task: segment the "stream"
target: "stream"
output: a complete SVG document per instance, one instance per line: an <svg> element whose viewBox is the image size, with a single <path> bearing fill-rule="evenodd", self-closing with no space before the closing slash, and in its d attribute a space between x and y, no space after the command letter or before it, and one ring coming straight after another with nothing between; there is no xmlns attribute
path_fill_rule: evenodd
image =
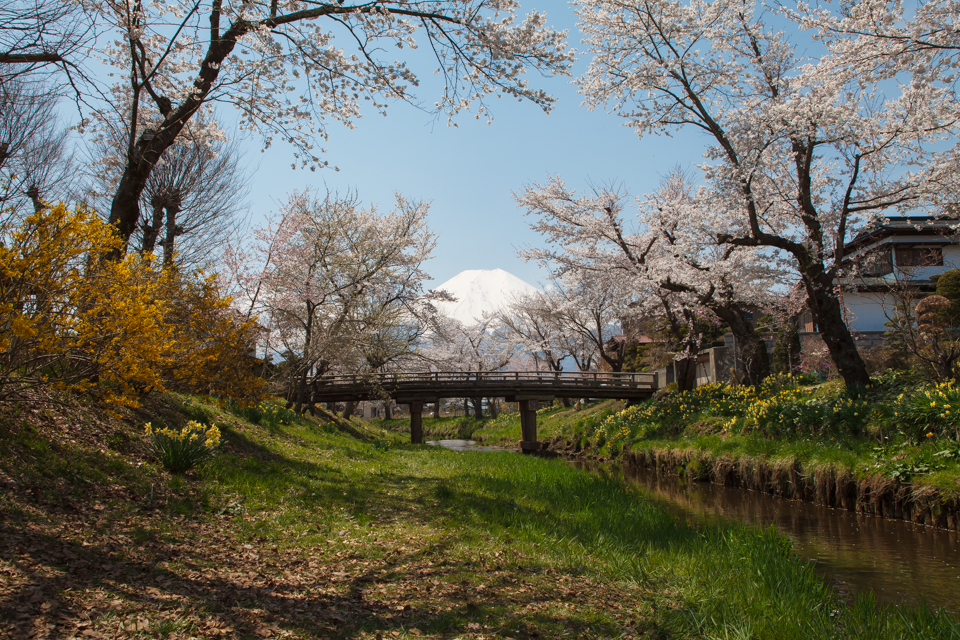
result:
<svg viewBox="0 0 960 640"><path fill-rule="evenodd" d="M698 482L683 482L675 478L662 478L644 470L609 468L605 472L636 486L683 517L705 520L737 521L760 527L772 526L793 541L795 552L802 558L814 563L815 568L843 597L871 589L878 601L894 604L906 603L917 604L922 600L955 613L960 612L960 536L954 532L781 498L748 490Z"/></svg>
<svg viewBox="0 0 960 640"><path fill-rule="evenodd" d="M779 498L762 493L706 483L686 482L673 478L662 478L646 471L609 466L599 467L577 463L578 467L620 479L634 486L681 517L704 521L736 521L759 527L773 527L793 541L795 553L813 563L816 570L844 597L872 589L878 601L894 604L924 602L956 613L960 611L960 534L895 520L891 520ZM497 448L478 446L473 441L443 440L429 443L458 451L503 451Z"/></svg>

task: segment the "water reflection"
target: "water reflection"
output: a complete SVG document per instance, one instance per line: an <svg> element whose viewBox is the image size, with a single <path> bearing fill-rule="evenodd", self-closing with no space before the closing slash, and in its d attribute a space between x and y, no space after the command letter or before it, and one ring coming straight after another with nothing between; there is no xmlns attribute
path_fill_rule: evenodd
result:
<svg viewBox="0 0 960 640"><path fill-rule="evenodd" d="M474 440L464 440L452 439L450 440L435 440L427 441L427 445L439 446L454 451L505 451L501 448L478 445Z"/></svg>
<svg viewBox="0 0 960 640"><path fill-rule="evenodd" d="M793 540L797 554L815 562L816 569L843 594L872 589L878 600L894 603L908 602L914 604L923 599L929 604L942 607L954 612L960 611L960 537L957 533L934 529L901 521L890 520L778 498L757 492L703 483L686 483L638 470L607 469L603 473L620 476L669 505L680 514L706 520L717 518L732 519L763 527L772 525Z"/></svg>

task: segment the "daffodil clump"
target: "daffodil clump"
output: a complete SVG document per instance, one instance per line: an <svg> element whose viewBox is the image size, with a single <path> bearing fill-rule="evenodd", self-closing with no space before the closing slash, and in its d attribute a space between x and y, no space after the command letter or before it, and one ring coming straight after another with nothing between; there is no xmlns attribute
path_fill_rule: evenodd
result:
<svg viewBox="0 0 960 640"><path fill-rule="evenodd" d="M814 395L808 388L780 389L770 396L758 399L744 414L746 429L758 431L766 435L795 434L821 435L827 432L840 431L853 434L860 433L871 417L872 409L868 401L861 398L851 398L844 392L831 396Z"/></svg>
<svg viewBox="0 0 960 640"><path fill-rule="evenodd" d="M201 466L212 458L216 449L220 445L221 434L215 423L208 426L191 420L180 430L165 428L155 430L150 422L145 425L145 433L152 438L152 449L154 454L167 470L173 473L182 473Z"/></svg>
<svg viewBox="0 0 960 640"><path fill-rule="evenodd" d="M270 429L275 429L281 426L292 424L297 417L295 412L289 409L267 402L261 402L257 407L260 417L257 423L262 425Z"/></svg>
<svg viewBox="0 0 960 640"><path fill-rule="evenodd" d="M954 381L948 381L943 383L919 389L910 395L900 394L894 403L894 420L901 430L918 439L932 438L938 436L949 436L960 439L960 388L956 387Z"/></svg>
<svg viewBox="0 0 960 640"><path fill-rule="evenodd" d="M672 426L683 426L703 416L739 417L755 398L755 390L751 387L731 387L721 383L711 383L686 392L674 394L658 400L633 406L609 417L599 425L595 435L606 444L617 445L631 440L656 437L662 435Z"/></svg>
<svg viewBox="0 0 960 640"><path fill-rule="evenodd" d="M269 401L263 401L257 404L245 404L232 399L226 401L224 406L233 413L256 425L264 426L270 429L275 429L281 426L291 424L297 419L297 414L293 411Z"/></svg>
<svg viewBox="0 0 960 640"><path fill-rule="evenodd" d="M832 393L824 389L814 390L804 385L808 380L786 374L779 374L768 378L758 386L731 386L715 383L628 408L611 416L598 426L595 436L603 443L618 446L634 440L661 437L672 429L679 432L692 423L709 418L728 418L714 423L716 431L727 432L735 430L758 432L768 436L787 434L821 435L833 431L860 433L871 418L873 410L868 400L849 397L842 388Z"/></svg>

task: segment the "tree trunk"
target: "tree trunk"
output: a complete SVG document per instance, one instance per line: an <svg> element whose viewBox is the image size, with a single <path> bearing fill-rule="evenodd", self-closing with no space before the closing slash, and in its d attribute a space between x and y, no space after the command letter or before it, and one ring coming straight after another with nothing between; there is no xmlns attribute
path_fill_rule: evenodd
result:
<svg viewBox="0 0 960 640"><path fill-rule="evenodd" d="M817 322L821 336L849 392L856 395L870 384L870 379L866 365L859 353L854 340L843 318L842 304L834 289L833 284L827 276L811 274L804 281L808 295L808 303Z"/></svg>
<svg viewBox="0 0 960 640"><path fill-rule="evenodd" d="M31 200L36 214L43 210L44 204L41 199L39 189L37 184L33 184L26 190L26 194Z"/></svg>
<svg viewBox="0 0 960 640"><path fill-rule="evenodd" d="M343 419L349 421L351 417L356 409L357 405L357 401L349 401L345 403L345 407L342 415Z"/></svg>
<svg viewBox="0 0 960 640"><path fill-rule="evenodd" d="M434 405L434 418L440 418L441 416L441 402L438 400Z"/></svg>
<svg viewBox="0 0 960 640"><path fill-rule="evenodd" d="M297 382L294 411L298 414L302 414L303 408L303 400L305 395L306 383L308 375L308 368L304 367Z"/></svg>
<svg viewBox="0 0 960 640"><path fill-rule="evenodd" d="M305 394L307 377L309 372L310 366L308 357L310 344L312 339L312 325L314 305L309 299L306 303L308 315L305 328L302 371L296 393L295 411L298 415L302 413L303 402Z"/></svg>
<svg viewBox="0 0 960 640"><path fill-rule="evenodd" d="M489 398L489 402L490 414L493 419L498 418L498 412L496 400L495 398Z"/></svg>
<svg viewBox="0 0 960 640"><path fill-rule="evenodd" d="M160 230L163 220L163 212L164 204L163 199L159 196L153 196L151 203L153 208L151 222L150 224L145 226L144 231L143 242L141 248L141 254L145 254L152 253L155 249Z"/></svg>
<svg viewBox="0 0 960 640"><path fill-rule="evenodd" d="M483 418L482 409L482 398L471 398L470 401L473 405L475 417L479 419Z"/></svg>
<svg viewBox="0 0 960 640"><path fill-rule="evenodd" d="M697 364L700 348L700 337L696 322L696 317L692 312L685 310L687 334L681 343L681 352L688 354L681 359L675 360L675 373L679 391L689 391L696 388L696 380Z"/></svg>
<svg viewBox="0 0 960 640"><path fill-rule="evenodd" d="M621 372L624 364L626 345L626 341L619 342L611 340L607 343L614 342L615 352L608 352L603 347L607 345L602 344L599 351L601 359L609 365L612 372Z"/></svg>
<svg viewBox="0 0 960 640"><path fill-rule="evenodd" d="M697 356L689 357L674 361L675 376L679 391L690 391L696 388L696 378Z"/></svg>
<svg viewBox="0 0 960 640"><path fill-rule="evenodd" d="M392 404L388 401L384 403L384 417L388 420L392 419Z"/></svg>
<svg viewBox="0 0 960 640"><path fill-rule="evenodd" d="M755 329L753 322L749 319L746 313L741 307L729 303L716 305L713 310L730 328L736 340L736 346L734 355L737 363L742 364L744 373L743 382L748 385L757 385L770 374L770 364L765 342Z"/></svg>
<svg viewBox="0 0 960 640"><path fill-rule="evenodd" d="M170 196L171 197L166 206L166 212L165 237L162 243L163 251L163 263L164 267L168 267L172 265L174 256L175 240L177 236L183 234L183 229L176 224L176 219L177 215L181 210L181 200L178 192Z"/></svg>

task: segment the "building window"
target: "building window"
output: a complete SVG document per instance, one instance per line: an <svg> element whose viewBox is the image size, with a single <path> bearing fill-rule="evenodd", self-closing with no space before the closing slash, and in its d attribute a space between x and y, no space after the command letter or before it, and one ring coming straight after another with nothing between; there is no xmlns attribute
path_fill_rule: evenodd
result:
<svg viewBox="0 0 960 640"><path fill-rule="evenodd" d="M862 265L862 276L877 277L889 274L893 272L892 253L890 247L873 250L864 257Z"/></svg>
<svg viewBox="0 0 960 640"><path fill-rule="evenodd" d="M937 247L896 247L896 262L898 267L922 267L943 266L942 250Z"/></svg>

